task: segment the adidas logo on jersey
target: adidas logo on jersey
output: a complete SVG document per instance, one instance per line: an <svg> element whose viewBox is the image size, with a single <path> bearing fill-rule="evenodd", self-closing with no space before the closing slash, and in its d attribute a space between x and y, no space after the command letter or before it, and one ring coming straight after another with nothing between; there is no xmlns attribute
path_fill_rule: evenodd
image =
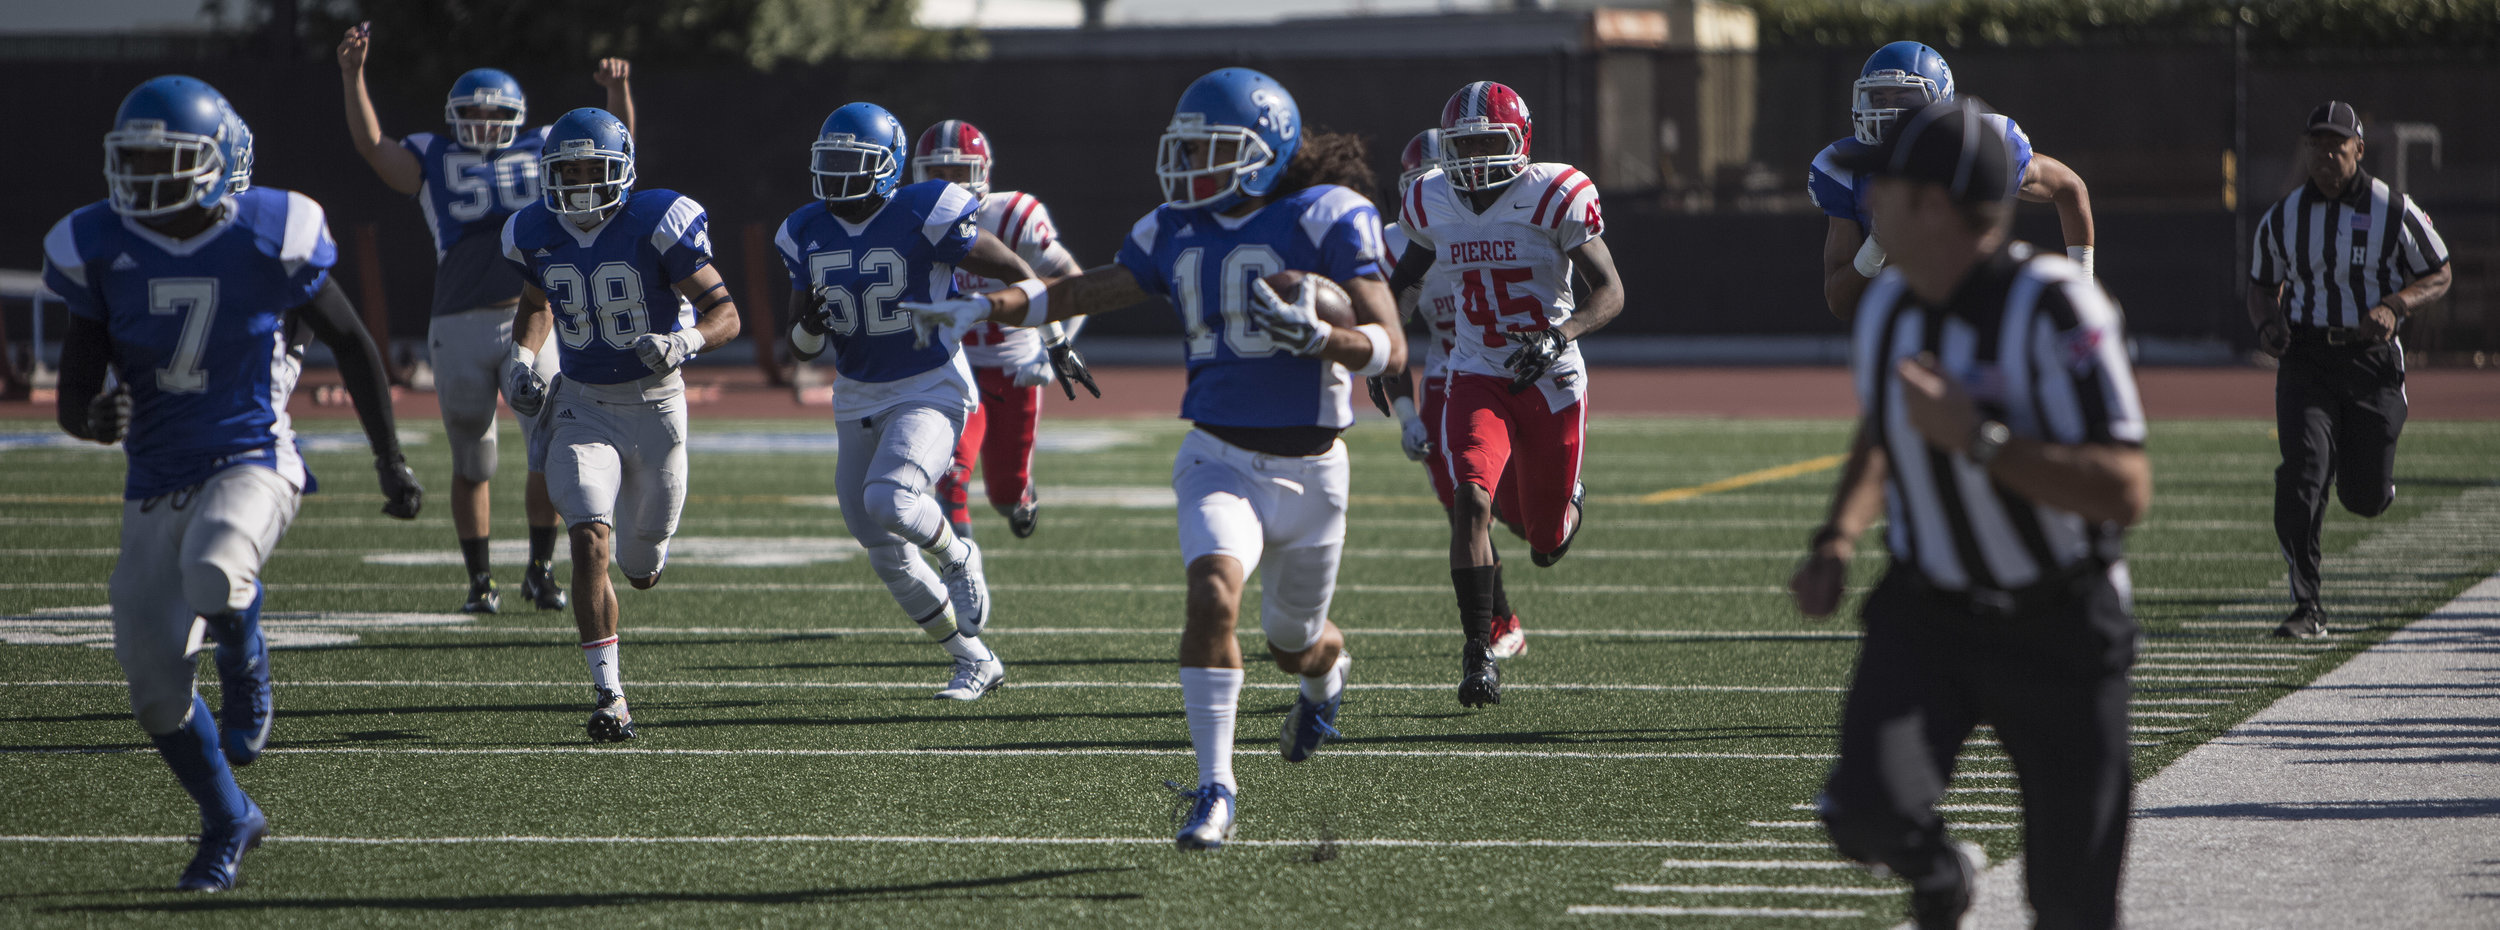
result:
<svg viewBox="0 0 2500 930"><path fill-rule="evenodd" d="M575 417L569 408L559 412L557 418L564 419L574 419Z"/></svg>
<svg viewBox="0 0 2500 930"><path fill-rule="evenodd" d="M127 253L123 253L116 258L110 267L114 271L128 271L135 270L139 267L137 262Z"/></svg>
<svg viewBox="0 0 2500 930"><path fill-rule="evenodd" d="M550 257L551 253L548 249L542 248L534 252L534 257L545 258Z"/></svg>

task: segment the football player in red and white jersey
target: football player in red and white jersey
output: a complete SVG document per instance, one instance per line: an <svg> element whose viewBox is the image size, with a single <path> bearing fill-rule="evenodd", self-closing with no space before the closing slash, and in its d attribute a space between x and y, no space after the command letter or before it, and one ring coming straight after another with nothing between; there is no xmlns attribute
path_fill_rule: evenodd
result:
<svg viewBox="0 0 2500 930"><path fill-rule="evenodd" d="M1454 487L1440 435L1449 359L1457 334L1458 303L1455 294L1429 276L1421 287L1397 294L1402 318L1422 323L1424 337L1410 337L1410 346L1423 345L1419 411L1417 376L1403 371L1371 378L1369 384L1375 404L1387 415L1400 419L1403 449L1410 459L1424 464L1434 492L1447 512L1454 507ZM1494 577L1491 652L1496 659L1510 659L1526 651L1520 620L1510 606L1498 573ZM1412 138L1401 153L1401 173L1395 193L1402 204L1414 182L1439 164L1439 130L1430 128ZM1516 488L1518 469L1505 469L1493 495L1497 519L1524 540L1526 533ZM1384 241L1392 274L1409 241L1398 223L1384 226Z"/></svg>
<svg viewBox="0 0 2500 930"><path fill-rule="evenodd" d="M1525 103L1509 86L1476 81L1446 102L1441 119L1441 164L1412 183L1403 199L1399 226L1409 242L1390 284L1393 294L1428 281L1425 298L1455 297L1458 308L1439 437L1454 489L1452 571L1465 637L1459 698L1466 707L1499 703L1499 672L1491 648L1500 568L1490 540L1494 493L1506 469L1516 471L1520 506L1534 563L1548 567L1563 556L1583 522L1579 475L1589 385L1575 340L1609 323L1623 307L1623 286L1605 244L1598 193L1588 176L1566 164L1529 162L1532 123ZM1573 272L1585 279L1589 296L1584 307L1573 299Z"/></svg>
<svg viewBox="0 0 2500 930"><path fill-rule="evenodd" d="M974 370L981 405L967 417L949 471L938 481L939 497L957 536L972 538L967 506L968 486L974 466L985 459L988 499L1018 539L1032 535L1038 518L1038 501L1032 485L1031 466L1044 386L1056 378L1071 401L1079 383L1097 398L1101 395L1084 363L1071 344L1083 319L1031 329L987 323L966 332L963 351ZM945 120L929 126L915 142L912 161L915 182L936 178L960 184L982 199L976 222L1023 258L1041 279L1075 274L1081 267L1058 241L1047 207L1027 192L989 190L993 156L988 138L969 121ZM1005 284L957 269L957 290L969 294L995 289Z"/></svg>

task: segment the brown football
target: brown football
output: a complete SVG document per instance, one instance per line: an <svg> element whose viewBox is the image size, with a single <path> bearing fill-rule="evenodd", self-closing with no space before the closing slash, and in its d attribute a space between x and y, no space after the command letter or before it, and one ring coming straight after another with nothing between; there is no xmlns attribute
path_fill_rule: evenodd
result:
<svg viewBox="0 0 2500 930"><path fill-rule="evenodd" d="M1297 270L1286 270L1266 277L1265 280L1280 298L1288 302L1300 300L1300 287L1315 286L1320 288L1314 303L1319 318L1336 327L1355 326L1350 297L1338 284L1322 275L1312 274Z"/></svg>

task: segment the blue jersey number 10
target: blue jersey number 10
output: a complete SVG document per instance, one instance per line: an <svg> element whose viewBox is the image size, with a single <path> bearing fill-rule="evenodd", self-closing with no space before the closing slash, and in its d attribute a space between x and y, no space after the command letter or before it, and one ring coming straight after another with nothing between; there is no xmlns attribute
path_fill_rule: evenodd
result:
<svg viewBox="0 0 2500 930"><path fill-rule="evenodd" d="M1284 270L1284 262L1271 247L1263 244L1237 245L1225 255L1217 282L1222 331L1218 334L1205 314L1202 273L1205 248L1196 246L1182 251L1172 262L1171 273L1174 300L1184 321L1190 360L1209 359L1217 356L1218 339L1237 359L1272 356L1278 349L1268 334L1256 324L1248 311L1250 282Z"/></svg>

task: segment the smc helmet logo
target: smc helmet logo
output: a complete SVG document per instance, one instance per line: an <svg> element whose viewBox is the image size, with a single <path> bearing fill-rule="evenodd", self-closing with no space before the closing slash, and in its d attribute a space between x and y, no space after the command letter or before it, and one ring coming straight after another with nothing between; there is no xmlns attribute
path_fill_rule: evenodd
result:
<svg viewBox="0 0 2500 930"><path fill-rule="evenodd" d="M1259 122L1261 126L1275 131L1281 138L1290 139L1296 136L1297 128L1294 123L1294 118L1282 95L1273 90L1263 88L1253 91L1251 97L1252 103L1261 109L1263 114Z"/></svg>

